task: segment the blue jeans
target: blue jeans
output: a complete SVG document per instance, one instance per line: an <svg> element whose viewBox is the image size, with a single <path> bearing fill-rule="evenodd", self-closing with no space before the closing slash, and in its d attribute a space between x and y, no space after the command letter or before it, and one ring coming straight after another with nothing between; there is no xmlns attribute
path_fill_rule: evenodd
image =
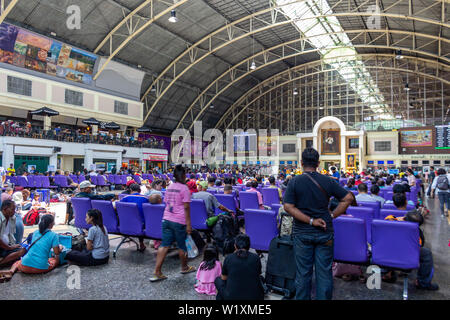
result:
<svg viewBox="0 0 450 320"><path fill-rule="evenodd" d="M426 287L430 285L433 277L434 272L433 261L432 253L429 249L422 247L420 250L420 263L419 268L417 272L417 279L420 285Z"/></svg>
<svg viewBox="0 0 450 320"><path fill-rule="evenodd" d="M17 213L15 214L16 220L16 232L14 236L16 240L16 244L20 244L22 242L24 231L24 225L22 219L22 217L18 214Z"/></svg>
<svg viewBox="0 0 450 320"><path fill-rule="evenodd" d="M445 215L444 204L448 205L447 206L447 210L450 210L450 193L448 192L439 192L438 195L438 199L439 197L441 215Z"/></svg>
<svg viewBox="0 0 450 320"><path fill-rule="evenodd" d="M315 268L316 288L316 300L332 300L333 284L332 268L334 248L334 233L320 233L316 234L294 233L294 246L296 265L296 300L311 300L311 294L313 267Z"/></svg>

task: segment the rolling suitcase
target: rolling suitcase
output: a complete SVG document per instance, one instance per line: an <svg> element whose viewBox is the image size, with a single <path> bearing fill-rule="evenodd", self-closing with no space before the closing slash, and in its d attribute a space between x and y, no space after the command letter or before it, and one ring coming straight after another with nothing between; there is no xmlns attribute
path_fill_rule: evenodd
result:
<svg viewBox="0 0 450 320"><path fill-rule="evenodd" d="M295 294L296 289L295 288L296 268L293 239L291 235L285 235L287 236L276 237L270 242L265 278L265 283L269 290L283 294L285 298L292 298Z"/></svg>

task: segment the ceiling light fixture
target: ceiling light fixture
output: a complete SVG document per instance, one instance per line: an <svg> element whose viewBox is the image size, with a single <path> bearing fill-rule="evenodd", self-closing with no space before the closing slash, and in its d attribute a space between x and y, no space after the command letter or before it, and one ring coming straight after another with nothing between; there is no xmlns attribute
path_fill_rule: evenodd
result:
<svg viewBox="0 0 450 320"><path fill-rule="evenodd" d="M255 61L252 61L252 63L250 67L251 70L255 70L256 68L256 66Z"/></svg>
<svg viewBox="0 0 450 320"><path fill-rule="evenodd" d="M401 50L397 50L399 51L396 51L396 59L402 59L405 57L402 55L402 51Z"/></svg>
<svg viewBox="0 0 450 320"><path fill-rule="evenodd" d="M297 88L294 88L293 95L298 95L298 93Z"/></svg>
<svg viewBox="0 0 450 320"><path fill-rule="evenodd" d="M210 106L211 109L214 109L214 105L212 103Z"/></svg>
<svg viewBox="0 0 450 320"><path fill-rule="evenodd" d="M151 92L155 92L156 90L155 86L153 85L151 89Z"/></svg>
<svg viewBox="0 0 450 320"><path fill-rule="evenodd" d="M51 36L56 37L57 34L54 32L50 32Z"/></svg>
<svg viewBox="0 0 450 320"><path fill-rule="evenodd" d="M169 22L174 23L178 22L178 18L176 16L176 11L174 10L171 11L171 16L168 20Z"/></svg>
<svg viewBox="0 0 450 320"><path fill-rule="evenodd" d="M407 82L404 89L406 91L410 91L409 85Z"/></svg>

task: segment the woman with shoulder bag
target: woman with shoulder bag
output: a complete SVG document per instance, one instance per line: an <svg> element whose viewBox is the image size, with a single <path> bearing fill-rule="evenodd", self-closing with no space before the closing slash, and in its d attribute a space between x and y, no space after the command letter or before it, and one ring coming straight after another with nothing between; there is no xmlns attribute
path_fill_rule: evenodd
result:
<svg viewBox="0 0 450 320"><path fill-rule="evenodd" d="M10 279L17 270L27 274L37 274L46 273L57 267L59 263L59 256L61 252L60 248L58 235L51 230L54 225L54 219L53 215L44 215L40 220L39 225L39 229L33 233L32 242L25 255L22 259L14 263L10 270L3 272L3 276ZM54 253L53 257L49 258L52 248Z"/></svg>

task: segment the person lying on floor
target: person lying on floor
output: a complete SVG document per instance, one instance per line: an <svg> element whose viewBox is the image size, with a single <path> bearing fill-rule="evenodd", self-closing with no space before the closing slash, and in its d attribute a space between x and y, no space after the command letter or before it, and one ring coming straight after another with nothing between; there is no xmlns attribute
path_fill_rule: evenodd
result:
<svg viewBox="0 0 450 320"><path fill-rule="evenodd" d="M23 248L22 248L20 244L16 244L16 237L15 239L16 227L15 204L12 200L6 200L1 203L0 222L0 258L4 258L0 262L0 267L8 266L21 258L27 251Z"/></svg>
<svg viewBox="0 0 450 320"><path fill-rule="evenodd" d="M431 250L424 247L425 241L424 235L421 229L419 228L420 255L419 259L420 262L415 285L417 289L421 289L434 291L439 289L438 285L431 282L434 274L433 258ZM418 223L420 227L423 224L424 220L423 216L416 210L411 210L403 217L396 217L392 215L386 217L385 220L396 221L405 221ZM393 196L394 204L398 210L406 210L407 204L406 194L402 193L398 193ZM395 271L389 270L382 278L384 282L394 283L397 278Z"/></svg>
<svg viewBox="0 0 450 320"><path fill-rule="evenodd" d="M32 241L27 253L23 256L22 260L16 261L13 265L10 270L3 272L3 274L8 281L16 271L19 271L26 274L37 274L46 273L54 269L59 263L59 256L60 252L59 239L57 234L51 231L54 225L54 216L49 214L41 217L39 224L39 229L33 233ZM52 248L54 253L54 257L49 258Z"/></svg>
<svg viewBox="0 0 450 320"><path fill-rule="evenodd" d="M109 239L107 229L103 224L102 213L97 209L91 209L87 211L86 218L86 223L93 225L89 230L86 243L86 249L82 251L72 250L66 254L66 260L70 263L85 266L94 266L108 263L109 259Z"/></svg>

